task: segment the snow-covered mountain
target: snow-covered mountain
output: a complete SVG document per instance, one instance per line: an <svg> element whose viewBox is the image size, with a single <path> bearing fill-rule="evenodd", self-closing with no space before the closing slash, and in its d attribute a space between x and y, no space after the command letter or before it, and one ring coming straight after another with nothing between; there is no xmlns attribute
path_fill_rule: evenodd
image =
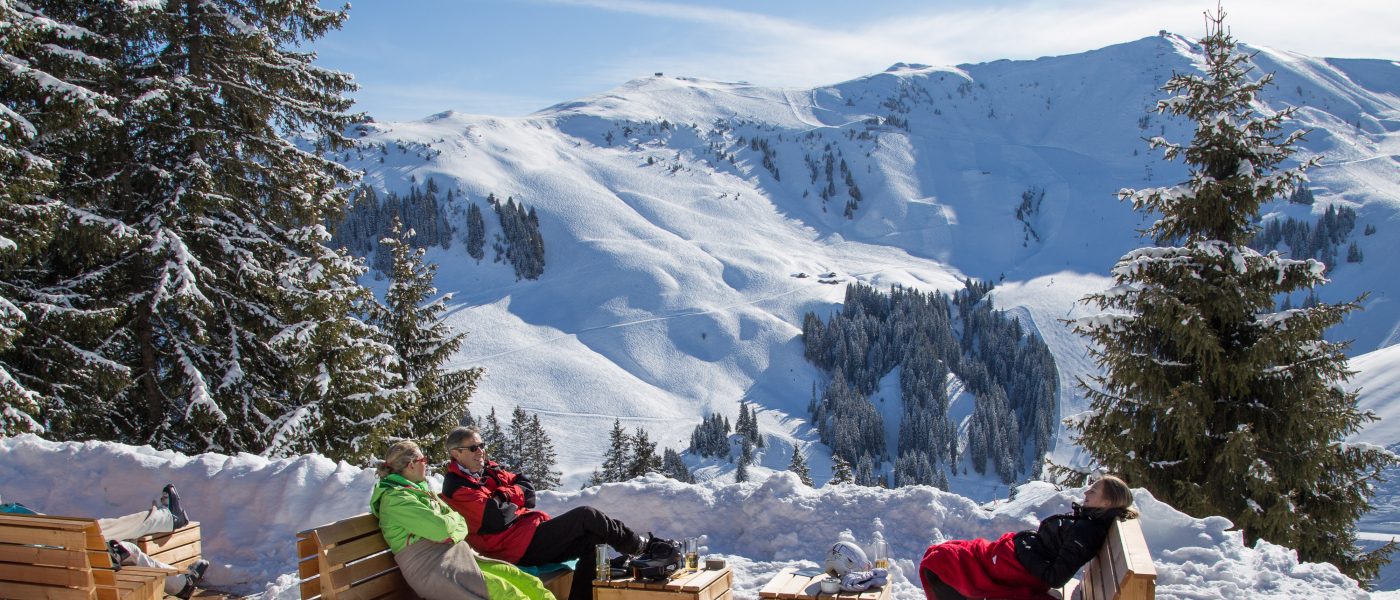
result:
<svg viewBox="0 0 1400 600"><path fill-rule="evenodd" d="M1074 381L1094 369L1077 338L1059 320L1084 313L1076 300L1105 286L1114 260L1143 241L1135 232L1147 222L1115 198L1117 190L1175 184L1186 171L1146 148L1149 135L1188 142L1191 125L1152 112L1171 73L1197 69L1202 57L1190 38L1164 34L1076 55L945 67L899 64L882 73L815 89L779 89L658 74L518 119L443 113L415 122L368 123L355 128L365 147L338 155L375 187L401 192L430 178L457 198L451 211L460 218L468 201L487 209L488 236L499 230L483 199L512 197L537 211L546 247L546 268L539 280L519 280L505 263L471 260L461 240L428 256L440 265L438 287L456 293L450 323L470 333L456 363L488 369L471 410L507 413L517 404L540 414L558 449L566 487L575 487L598 465L614 418L630 429L643 426L660 445L683 450L700 418L716 410L734 419L741 398L759 406L759 423L769 442L757 471L785 468L795 447L807 450L818 482L829 474L829 458L806 414L819 372L802 358L801 318L809 310L825 316L842 300L844 285L822 284L820 278L953 291L968 277L997 281L994 302L1034 328L1056 352L1062 416L1085 409ZM1368 293L1362 310L1331 333L1361 355L1400 343L1400 262L1393 260L1400 237L1400 64L1386 60L1321 59L1265 48L1249 48L1258 71L1277 73L1262 101L1269 109L1299 106L1294 125L1309 129L1304 154L1322 154L1322 165L1311 171L1314 205L1275 203L1266 217L1316 221L1330 206L1355 209L1358 221L1339 252L1355 241L1365 260L1336 263L1319 297L1332 302ZM1006 493L999 482L972 477L953 480L953 490L983 501ZM889 416L898 414L898 382L890 382L873 399ZM1062 433L1053 458L1074 462L1077 451ZM718 476L733 466L696 462L701 478ZM1391 398L1367 392L1366 402L1386 405ZM969 403L953 381L955 404Z"/></svg>

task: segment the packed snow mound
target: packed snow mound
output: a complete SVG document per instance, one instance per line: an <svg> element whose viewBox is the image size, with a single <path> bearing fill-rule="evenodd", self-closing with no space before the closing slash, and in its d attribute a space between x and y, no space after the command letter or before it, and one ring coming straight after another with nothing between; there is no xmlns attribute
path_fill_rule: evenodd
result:
<svg viewBox="0 0 1400 600"><path fill-rule="evenodd" d="M268 600L297 598L295 540L296 532L364 512L375 478L373 471L313 455L274 459L246 454L187 456L174 452L102 442L51 442L32 435L0 439L0 495L41 511L73 515L114 516L145 509L168 481L176 485L192 519L202 522L204 557L212 562L205 585ZM980 505L966 498L924 486L891 490L840 485L809 488L790 473L778 472L762 482L685 484L655 476L567 493L541 492L539 509L556 515L576 506L592 505L643 530L670 537L701 536L702 553L724 558L735 568L735 598L748 599L785 566L816 570L827 546L843 539L865 545L882 536L893 554L892 593L897 600L923 599L916 574L917 562L929 543L956 538L996 536L1005 531L1033 528L1040 518L1068 510L1070 502L1082 498L1082 490L1058 490L1043 481L1022 485L1009 500ZM1135 493L1144 532L1158 569L1158 598L1367 598L1366 592L1330 564L1300 563L1292 550L1263 542L1248 548L1224 518L1193 519L1139 490Z"/></svg>

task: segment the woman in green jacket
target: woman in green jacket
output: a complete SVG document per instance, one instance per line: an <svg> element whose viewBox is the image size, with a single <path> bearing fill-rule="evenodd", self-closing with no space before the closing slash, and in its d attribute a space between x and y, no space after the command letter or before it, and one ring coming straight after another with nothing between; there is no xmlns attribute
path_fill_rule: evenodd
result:
<svg viewBox="0 0 1400 600"><path fill-rule="evenodd" d="M414 441L401 441L391 446L377 470L380 478L371 495L370 510L378 519L381 531L406 581L420 597L426 600L553 600L553 596L538 579L509 564L477 556L464 540L468 532L465 520L432 492L425 479L428 461Z"/></svg>

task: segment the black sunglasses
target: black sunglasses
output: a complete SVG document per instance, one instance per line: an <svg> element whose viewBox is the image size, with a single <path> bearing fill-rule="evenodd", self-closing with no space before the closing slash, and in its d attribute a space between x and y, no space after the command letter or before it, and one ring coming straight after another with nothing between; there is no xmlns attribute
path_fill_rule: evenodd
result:
<svg viewBox="0 0 1400 600"><path fill-rule="evenodd" d="M480 450L483 450L487 448L487 444L482 443L473 445L456 447L455 446L454 450L466 450L469 452L474 453Z"/></svg>

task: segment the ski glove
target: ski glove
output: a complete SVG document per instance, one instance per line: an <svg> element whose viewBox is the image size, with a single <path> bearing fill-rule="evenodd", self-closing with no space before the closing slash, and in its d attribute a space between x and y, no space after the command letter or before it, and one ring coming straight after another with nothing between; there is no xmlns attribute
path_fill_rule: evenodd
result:
<svg viewBox="0 0 1400 600"><path fill-rule="evenodd" d="M868 571L855 571L849 572L842 576L840 587L843 592L861 592L873 587L882 587L888 583L888 570L884 568L875 568Z"/></svg>

